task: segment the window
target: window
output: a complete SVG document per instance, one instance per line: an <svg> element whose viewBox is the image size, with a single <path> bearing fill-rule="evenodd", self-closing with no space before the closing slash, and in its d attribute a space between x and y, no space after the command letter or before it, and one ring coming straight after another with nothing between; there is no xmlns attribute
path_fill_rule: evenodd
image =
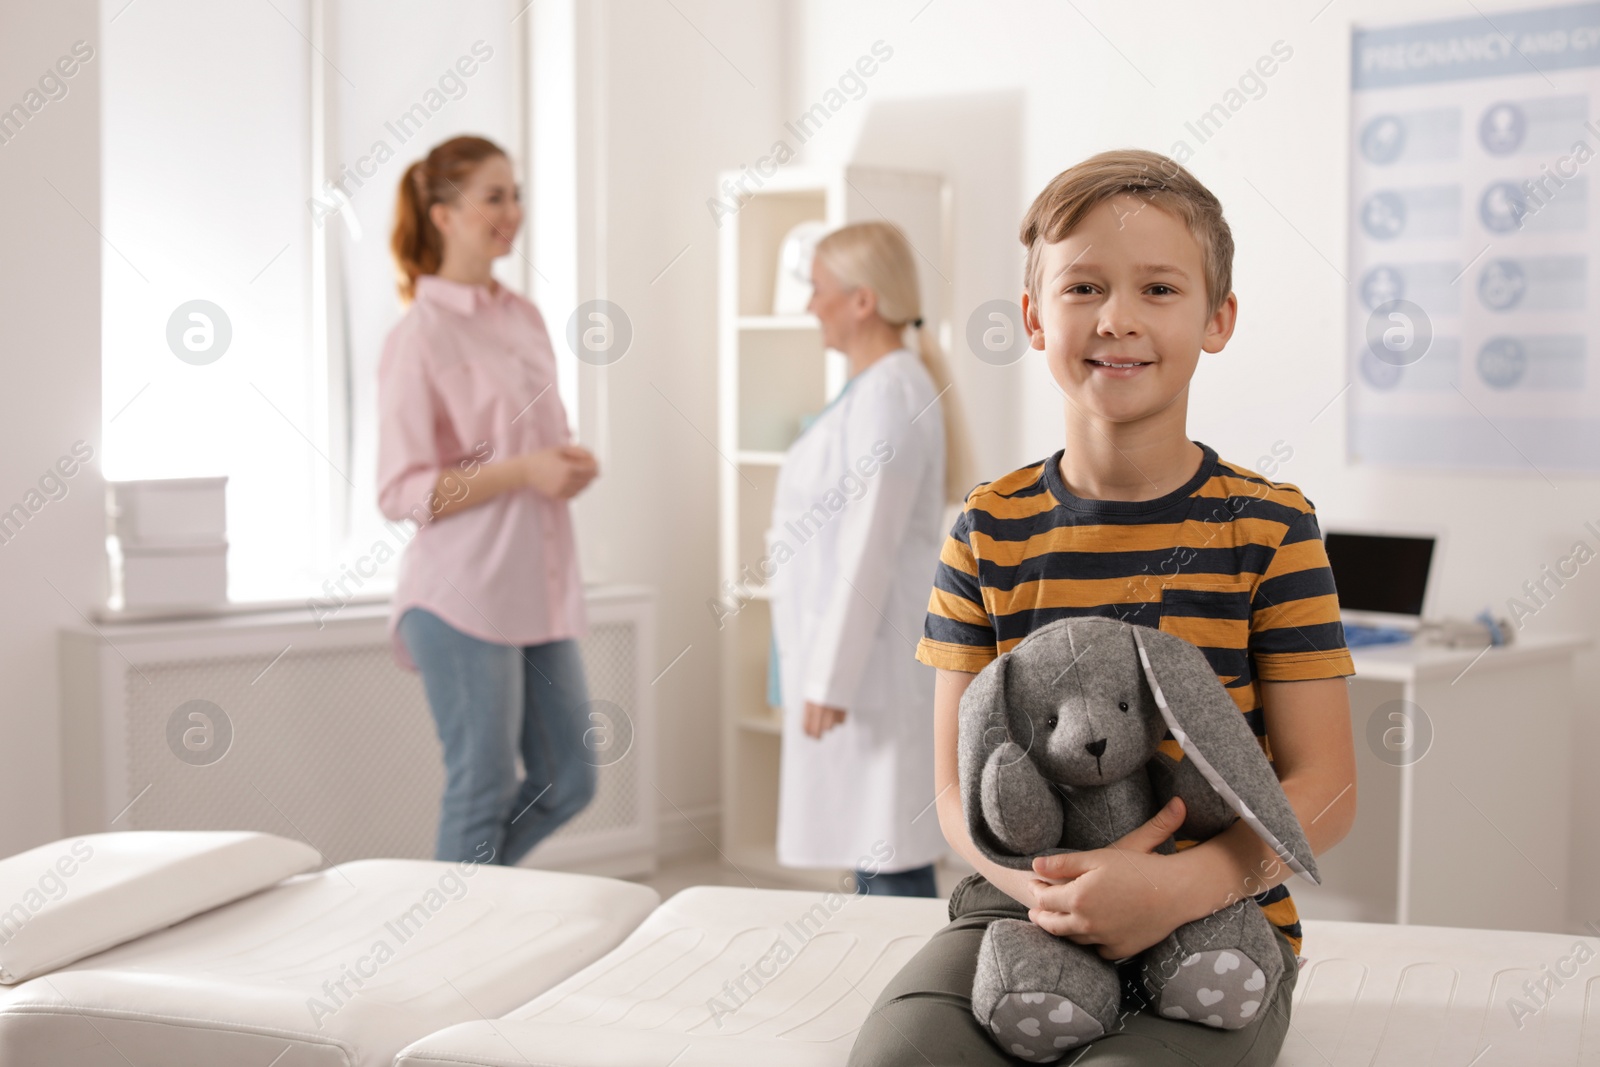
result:
<svg viewBox="0 0 1600 1067"><path fill-rule="evenodd" d="M190 0L133 5L107 0L101 14L104 46L103 471L111 480L228 475L229 593L232 600L304 599L345 577L377 540L387 539L396 552L405 538L386 527L375 505L376 367L385 336L401 314L387 248L396 187L406 167L438 142L466 131L487 136L507 148L523 172L517 6L494 0L444 4L422 0L276 0L269 4L219 4ZM524 293L529 266L520 251L496 263L497 277ZM380 573L362 576L362 591L381 591L392 583L393 561Z"/></svg>

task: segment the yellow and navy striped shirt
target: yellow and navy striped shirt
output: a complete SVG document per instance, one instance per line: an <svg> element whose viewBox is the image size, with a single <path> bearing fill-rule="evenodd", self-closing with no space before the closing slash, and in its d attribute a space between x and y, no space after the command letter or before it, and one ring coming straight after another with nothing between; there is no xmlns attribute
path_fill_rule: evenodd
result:
<svg viewBox="0 0 1600 1067"><path fill-rule="evenodd" d="M1334 583L1312 503L1294 486L1220 460L1214 449L1195 441L1204 452L1197 472L1186 484L1157 498L1139 501L1090 500L1072 495L1059 474L1062 452L972 489L941 551L917 659L936 668L976 672L1035 630L1062 617L1112 616L1181 636L1201 649L1271 759L1258 682L1330 678L1355 673L1342 628ZM1285 884L1254 896L1298 954L1303 938L1297 910ZM1177 761L1184 756L1170 732L1160 748Z"/></svg>

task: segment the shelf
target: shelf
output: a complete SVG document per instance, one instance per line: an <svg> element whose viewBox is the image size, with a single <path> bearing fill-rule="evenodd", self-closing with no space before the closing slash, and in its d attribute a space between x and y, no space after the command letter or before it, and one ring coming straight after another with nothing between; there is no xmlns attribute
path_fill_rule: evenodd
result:
<svg viewBox="0 0 1600 1067"><path fill-rule="evenodd" d="M808 314L797 315L746 315L737 317L736 324L738 329L751 331L766 330L770 331L787 330L814 331L820 329L820 324L816 318Z"/></svg>
<svg viewBox="0 0 1600 1067"><path fill-rule="evenodd" d="M764 327L737 333L738 353L736 357L738 446L745 451L782 451L799 435L802 423L826 406L828 363L819 328ZM759 317L748 321L773 322L795 322L793 318L777 319Z"/></svg>
<svg viewBox="0 0 1600 1067"><path fill-rule="evenodd" d="M770 584L765 582L745 582L737 579L737 584L748 596L743 597L746 601L755 602L770 602L772 598L772 592Z"/></svg>
<svg viewBox="0 0 1600 1067"><path fill-rule="evenodd" d="M838 209L830 210L828 187L818 187L767 191L747 199L730 225L722 231L731 237L726 249L733 254L721 260L725 276L734 280L735 310L739 317L771 318L780 251L787 234L798 224L809 222L827 222L838 215Z"/></svg>
<svg viewBox="0 0 1600 1067"><path fill-rule="evenodd" d="M749 569L769 554L764 535L771 524L776 486L780 469L777 462L742 463L737 469L738 494L735 505L737 526L735 536L737 552L732 571L726 576L742 586L766 583L759 571ZM758 597L763 603L770 598Z"/></svg>
<svg viewBox="0 0 1600 1067"><path fill-rule="evenodd" d="M775 713L775 709L768 709L768 713L764 716L752 713L742 713L735 718L739 728L763 733L782 734L782 721L780 716Z"/></svg>
<svg viewBox="0 0 1600 1067"><path fill-rule="evenodd" d="M798 224L822 222L829 228L870 219L892 219L919 251L935 255L917 270L924 318L936 329L949 322L942 279L951 277L949 191L939 176L853 166L844 168L788 168L773 176L720 228L718 236L718 449L733 462L719 478L718 588L739 587L740 608L719 621L722 668L720 707L722 825L720 847L726 857L763 880L796 884L837 885L840 872L788 869L776 863L784 714L767 705L772 629L772 589L767 585L745 585L747 577L760 583L777 485L788 448L847 383L848 358L824 344L820 322L808 312L774 314L783 241ZM718 179L738 182L740 175L728 171Z"/></svg>

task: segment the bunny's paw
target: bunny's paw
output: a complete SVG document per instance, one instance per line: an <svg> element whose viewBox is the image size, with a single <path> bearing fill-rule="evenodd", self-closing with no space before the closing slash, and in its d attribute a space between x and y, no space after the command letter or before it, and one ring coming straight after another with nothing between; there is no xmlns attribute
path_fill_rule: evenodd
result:
<svg viewBox="0 0 1600 1067"><path fill-rule="evenodd" d="M1101 1036L1117 1024L1121 987L1115 968L1086 947L1054 936L1028 920L998 919L990 923L981 942L971 1001L976 1021L991 1034L997 1046L1025 1062L1048 1063Z"/></svg>
<svg viewBox="0 0 1600 1067"><path fill-rule="evenodd" d="M1189 954L1180 960L1175 974L1166 980L1159 993L1157 1009L1162 1017L1197 1022L1214 1028L1239 1029L1249 1025L1271 993L1266 972L1241 951L1234 949L1217 949Z"/></svg>
<svg viewBox="0 0 1600 1067"><path fill-rule="evenodd" d="M1106 1031L1096 1019L1070 1000L1053 993L1039 992L1020 992L1003 995L990 1015L989 1026L998 1045L1012 1055L1028 1062L1047 1063L1057 1060L1073 1049L1102 1035Z"/></svg>

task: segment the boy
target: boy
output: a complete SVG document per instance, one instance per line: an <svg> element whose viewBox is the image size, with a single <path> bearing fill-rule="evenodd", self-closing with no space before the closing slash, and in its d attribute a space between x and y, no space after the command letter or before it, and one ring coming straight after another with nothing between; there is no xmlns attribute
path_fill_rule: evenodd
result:
<svg viewBox="0 0 1600 1067"><path fill-rule="evenodd" d="M1032 872L1003 869L978 854L967 832L957 782L958 702L975 673L1048 621L1074 615L1108 615L1171 632L1202 648L1263 746L1317 855L1346 835L1355 813L1355 768L1345 676L1354 674L1313 506L1294 485L1267 480L1186 436L1188 388L1201 352L1220 352L1233 332L1238 301L1231 291L1232 237L1217 199L1178 163L1156 153L1120 150L1096 156L1058 175L1035 200L1020 229L1027 252L1022 320L1064 396L1065 447L1049 458L974 488L942 551L917 659L938 668L934 715L938 817L948 841L977 869L950 896L951 921L890 981L857 1038L851 1064L1014 1064L975 1022L969 1000L979 942L989 921L1021 917L1118 961L1157 943L1178 926L1253 894L1276 929L1286 969L1275 999L1238 1030L1161 1018L1137 983L1136 960L1122 966L1124 993L1119 1026L1074 1052L1073 1064L1271 1064L1285 1036L1302 934L1283 865L1242 820L1200 845L1184 837L1181 800L1112 847L1038 859ZM1051 1062L1066 1053L1044 1042L1016 1054L1027 1062ZM1176 854L1153 851L1175 835ZM1162 748L1182 758L1170 733Z"/></svg>

